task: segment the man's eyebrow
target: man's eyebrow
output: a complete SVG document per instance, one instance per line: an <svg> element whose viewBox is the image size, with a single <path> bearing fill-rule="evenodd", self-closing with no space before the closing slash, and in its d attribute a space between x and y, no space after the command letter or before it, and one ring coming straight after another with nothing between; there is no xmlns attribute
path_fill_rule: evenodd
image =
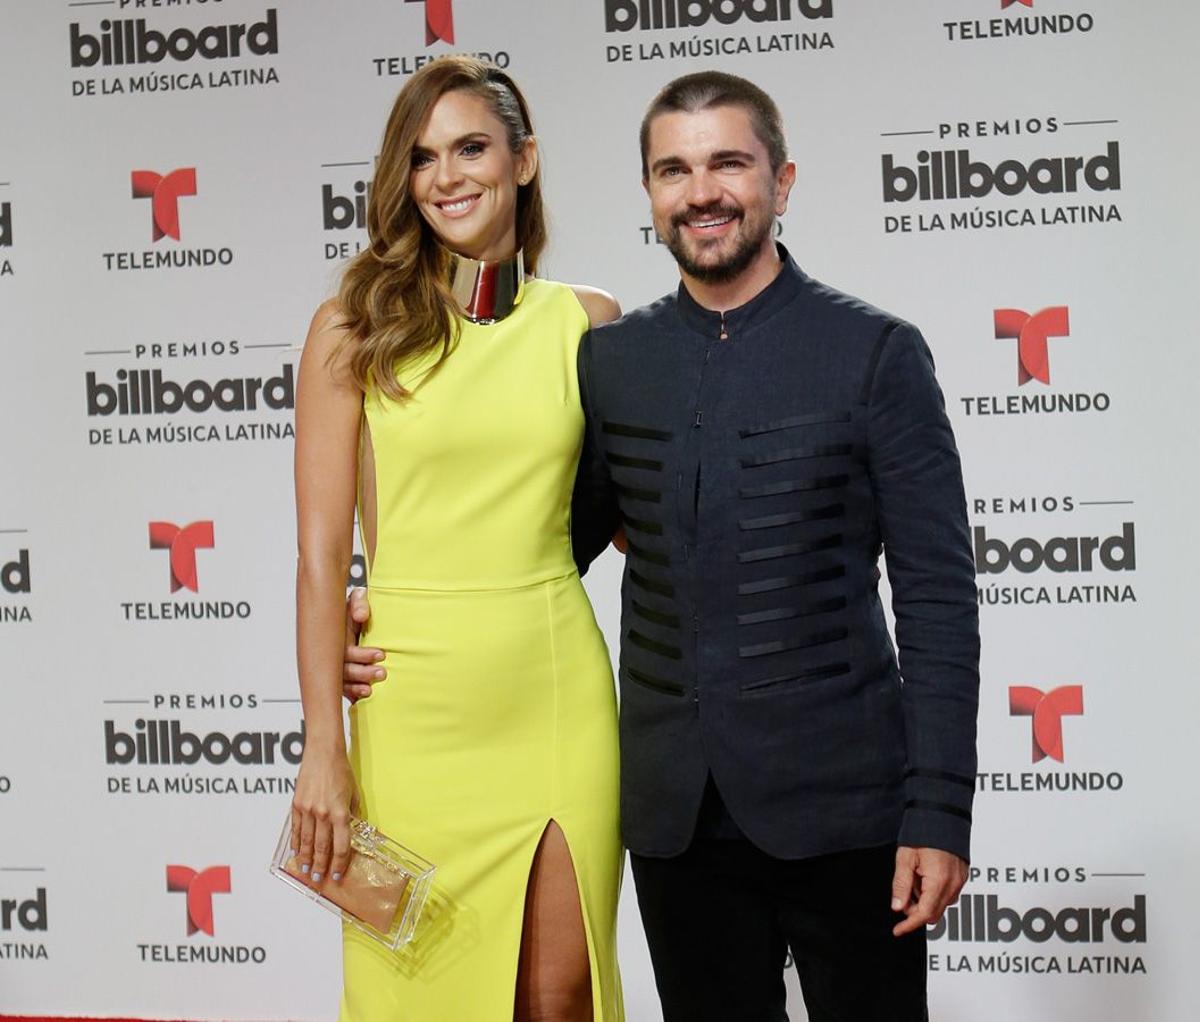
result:
<svg viewBox="0 0 1200 1022"><path fill-rule="evenodd" d="M661 158L653 163L650 168L652 172L656 172L668 166L683 165L684 163L681 157L673 155Z"/></svg>
<svg viewBox="0 0 1200 1022"><path fill-rule="evenodd" d="M737 159L752 164L756 162L755 156L749 152L733 149L717 151L709 157L709 163L721 162L733 159Z"/></svg>

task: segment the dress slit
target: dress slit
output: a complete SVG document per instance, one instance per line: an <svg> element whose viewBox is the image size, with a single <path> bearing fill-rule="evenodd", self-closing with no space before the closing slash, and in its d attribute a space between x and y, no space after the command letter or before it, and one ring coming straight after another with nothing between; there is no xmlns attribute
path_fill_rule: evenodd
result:
<svg viewBox="0 0 1200 1022"><path fill-rule="evenodd" d="M566 827L557 817L549 816L539 831L537 840L530 855L525 888L522 899L522 908L513 975L514 1005L516 1004L516 982L519 976L521 951L528 922L528 893L533 874L533 863L551 824L557 825L566 847L576 892L587 953L593 1015L593 1022L599 1022L613 1016L605 1014L606 1005L592 925L583 879L577 866L576 859Z"/></svg>

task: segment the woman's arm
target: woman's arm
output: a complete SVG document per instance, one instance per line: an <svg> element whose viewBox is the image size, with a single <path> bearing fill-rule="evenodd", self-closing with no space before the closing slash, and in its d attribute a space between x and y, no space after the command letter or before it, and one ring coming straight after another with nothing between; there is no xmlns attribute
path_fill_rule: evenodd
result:
<svg viewBox="0 0 1200 1022"><path fill-rule="evenodd" d="M343 334L336 305L328 301L316 311L306 340L300 364L296 406L295 475L298 549L296 593L297 607L297 662L306 729L306 744L293 799L292 840L303 872L311 871L312 882L319 882L328 869L337 880L344 873L349 855L349 816L357 796L346 750L341 706L345 589L351 557L362 393L350 380L344 354L335 361L329 361Z"/></svg>

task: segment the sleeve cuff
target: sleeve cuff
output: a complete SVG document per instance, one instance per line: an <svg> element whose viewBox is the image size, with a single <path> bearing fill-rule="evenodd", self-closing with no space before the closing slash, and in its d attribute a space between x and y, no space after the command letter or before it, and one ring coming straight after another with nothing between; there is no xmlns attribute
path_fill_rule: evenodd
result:
<svg viewBox="0 0 1200 1022"><path fill-rule="evenodd" d="M902 846L936 848L951 852L968 862L970 858L970 835L972 819L972 804L975 785L975 778L947 771L914 769L909 771L905 783L905 803L898 843Z"/></svg>

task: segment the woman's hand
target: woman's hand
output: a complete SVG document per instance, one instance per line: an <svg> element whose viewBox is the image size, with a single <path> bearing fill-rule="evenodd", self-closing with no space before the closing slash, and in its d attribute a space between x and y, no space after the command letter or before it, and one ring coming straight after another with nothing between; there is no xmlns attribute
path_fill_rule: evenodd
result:
<svg viewBox="0 0 1200 1022"><path fill-rule="evenodd" d="M361 632L369 620L370 610L366 589L353 588L347 598L346 609L345 659L343 666L343 696L352 704L370 695L374 684L387 676L380 662L384 659L384 650L358 645Z"/></svg>
<svg viewBox="0 0 1200 1022"><path fill-rule="evenodd" d="M343 751L322 753L306 748L302 761L292 802L292 828L291 847L302 874L308 875L311 883L317 886L328 872L334 881L340 881L348 865L350 849L350 817L358 802L356 784L346 755Z"/></svg>

